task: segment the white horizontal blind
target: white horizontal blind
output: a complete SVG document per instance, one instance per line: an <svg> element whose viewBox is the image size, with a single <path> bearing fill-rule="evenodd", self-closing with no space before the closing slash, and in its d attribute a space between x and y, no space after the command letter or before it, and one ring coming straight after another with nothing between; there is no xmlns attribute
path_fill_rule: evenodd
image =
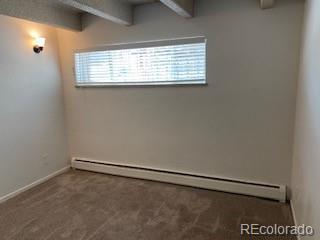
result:
<svg viewBox="0 0 320 240"><path fill-rule="evenodd" d="M178 84L204 84L206 81L206 44L204 38L194 38L192 39L186 39L130 44L112 46L97 50L89 51L84 51L75 53L76 85L80 86L129 85L155 85Z"/></svg>

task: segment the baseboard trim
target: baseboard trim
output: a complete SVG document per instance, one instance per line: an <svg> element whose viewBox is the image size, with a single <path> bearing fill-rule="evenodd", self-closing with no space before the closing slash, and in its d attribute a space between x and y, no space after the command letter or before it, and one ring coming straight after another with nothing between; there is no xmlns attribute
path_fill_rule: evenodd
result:
<svg viewBox="0 0 320 240"><path fill-rule="evenodd" d="M72 168L77 169L103 173L128 177L164 182L213 190L247 195L277 200L282 202L286 202L286 187L282 185L277 185L265 183L252 182L244 180L216 177L183 172L179 172L161 169L149 168L139 166L131 165L118 164L110 162L85 158L73 157L71 164Z"/></svg>
<svg viewBox="0 0 320 240"><path fill-rule="evenodd" d="M48 175L33 182L32 183L25 186L0 198L0 203L2 203L32 188L47 181L52 178L68 171L71 167L70 165L67 166L55 172Z"/></svg>
<svg viewBox="0 0 320 240"><path fill-rule="evenodd" d="M298 222L297 221L295 209L293 205L293 201L291 199L290 201L290 206L291 210L294 223L295 226L298 226ZM297 235L297 240L301 240L301 236L299 235Z"/></svg>

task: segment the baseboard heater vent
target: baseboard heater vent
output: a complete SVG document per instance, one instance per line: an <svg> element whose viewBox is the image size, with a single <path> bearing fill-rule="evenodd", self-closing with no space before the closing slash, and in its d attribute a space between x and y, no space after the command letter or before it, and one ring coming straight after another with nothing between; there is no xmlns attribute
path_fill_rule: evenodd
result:
<svg viewBox="0 0 320 240"><path fill-rule="evenodd" d="M198 175L190 173L178 172L160 169L148 168L138 166L117 164L109 162L84 158L72 158L72 168L77 169L103 173L128 177L164 182L213 190L247 195L265 198L269 199L278 200L282 202L286 202L286 186L252 182L232 179L227 179L219 177Z"/></svg>

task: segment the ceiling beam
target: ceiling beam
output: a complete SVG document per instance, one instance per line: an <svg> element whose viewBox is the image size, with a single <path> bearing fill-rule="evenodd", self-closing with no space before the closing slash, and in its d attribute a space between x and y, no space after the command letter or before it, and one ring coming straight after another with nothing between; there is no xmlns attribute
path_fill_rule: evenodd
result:
<svg viewBox="0 0 320 240"><path fill-rule="evenodd" d="M185 18L190 18L194 16L194 0L160 0L162 3L174 11L179 15Z"/></svg>
<svg viewBox="0 0 320 240"><path fill-rule="evenodd" d="M58 0L61 2L68 5L89 13L111 21L119 24L126 25L132 25L133 21L133 9L131 5L127 3L117 0Z"/></svg>
<svg viewBox="0 0 320 240"><path fill-rule="evenodd" d="M49 25L75 31L82 31L81 19L81 15L64 9L54 7L50 1L36 0L0 0L0 14L23 19Z"/></svg>
<svg viewBox="0 0 320 240"><path fill-rule="evenodd" d="M261 9L266 9L273 8L275 3L275 0L260 0L260 5Z"/></svg>

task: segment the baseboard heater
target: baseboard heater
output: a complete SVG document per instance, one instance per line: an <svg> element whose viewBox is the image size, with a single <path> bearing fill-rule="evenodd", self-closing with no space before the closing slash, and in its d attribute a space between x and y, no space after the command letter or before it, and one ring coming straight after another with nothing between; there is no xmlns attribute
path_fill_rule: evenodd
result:
<svg viewBox="0 0 320 240"><path fill-rule="evenodd" d="M157 181L182 185L212 190L241 194L276 200L283 202L286 202L286 186L252 182L232 179L227 179L219 177L199 175L190 173L178 172L160 169L151 168L147 168L139 166L119 164L103 161L84 158L73 158L71 165L74 169L84 170L121 176Z"/></svg>

